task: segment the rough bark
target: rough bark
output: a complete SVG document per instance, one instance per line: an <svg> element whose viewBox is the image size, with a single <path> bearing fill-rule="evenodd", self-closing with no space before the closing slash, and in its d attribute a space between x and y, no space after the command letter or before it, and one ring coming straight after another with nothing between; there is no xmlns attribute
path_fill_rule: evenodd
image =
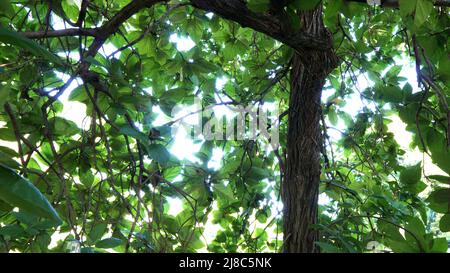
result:
<svg viewBox="0 0 450 273"><path fill-rule="evenodd" d="M286 172L282 187L282 197L284 208L283 218L284 222L284 238L283 251L291 253L304 253L319 252L315 244L318 239L318 232L311 227L317 220L319 185L321 169L320 162L320 152L321 132L320 128L321 98L322 90L327 76L337 63L336 56L332 50L321 51L315 50L310 50L295 54L292 61L291 80L291 87L288 130ZM322 17L322 8L320 7L314 11L301 13L301 18L306 31L312 35L327 38L331 46L331 37L323 24Z"/></svg>
<svg viewBox="0 0 450 273"><path fill-rule="evenodd" d="M193 6L206 11L210 11L224 18L238 23L244 27L248 27L265 34L282 42L298 51L313 48L325 50L330 48L330 44L311 33L308 33L302 30L296 32L292 27L292 23L288 20L287 16L276 16L270 13L257 13L250 10L247 6L245 1L239 0L190 0Z"/></svg>

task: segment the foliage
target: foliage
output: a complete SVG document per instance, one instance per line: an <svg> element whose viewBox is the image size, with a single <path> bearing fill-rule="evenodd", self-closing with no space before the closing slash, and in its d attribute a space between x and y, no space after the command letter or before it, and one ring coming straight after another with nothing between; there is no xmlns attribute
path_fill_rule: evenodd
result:
<svg viewBox="0 0 450 273"><path fill-rule="evenodd" d="M280 115L280 151L264 150L268 140L249 141L196 141L201 148L193 155L197 160L180 159L172 149L175 135L171 135L172 107L193 105L194 98L200 98L204 108L223 104L222 98L233 104L275 104L282 114L287 109L289 96L289 65L293 50L272 38L178 0L163 2L138 11L110 33L110 25L95 31L109 34L105 40L92 34L46 37L45 33L57 29L94 29L104 24L127 5L129 1L84 1L2 0L0 4L0 191L0 251L41 252L64 252L69 241L76 240L81 243L83 252L123 251L140 252L277 252L283 244L279 189L283 171L279 163L283 158L288 119ZM449 33L450 21L448 9L434 6L431 0L400 0L399 10L337 0L327 0L323 2L325 23L333 35L334 47L342 62L330 75L324 91L322 128L324 133L322 156L321 195L331 200L320 207L319 222L316 227L321 233L321 241L317 243L323 252L366 252L369 242L375 241L395 252L447 252L446 232L450 231L450 191L449 112L450 84ZM418 150L424 159L411 165L404 163L409 151L402 148L407 140L400 139L388 129L398 115L413 137L409 150ZM319 1L287 1L286 9L294 26L303 28L296 12L315 8ZM247 0L249 9L257 13L269 13L269 0ZM172 35L191 38L195 47L181 51L171 39ZM404 59L415 65L417 74L407 78L400 75L404 68L399 62ZM182 200L182 210L176 215L168 213L174 199ZM214 152L223 152L219 168L211 168ZM355 98L364 105L356 112L349 112L348 104L355 102ZM112 45L118 50L109 55L95 45ZM68 102L78 104L76 113L65 113ZM75 116L85 118L81 125L72 121ZM407 80L417 76L420 88ZM16 184L24 194L13 196ZM156 121L163 116L168 122L162 126ZM228 79L222 87L217 83L217 79ZM359 89L365 78L368 82L367 87ZM202 117L205 123L215 114ZM429 160L441 170L430 168ZM50 247L52 237L60 238ZM39 32L44 33L40 38L31 36ZM48 217L63 221L58 225Z"/></svg>

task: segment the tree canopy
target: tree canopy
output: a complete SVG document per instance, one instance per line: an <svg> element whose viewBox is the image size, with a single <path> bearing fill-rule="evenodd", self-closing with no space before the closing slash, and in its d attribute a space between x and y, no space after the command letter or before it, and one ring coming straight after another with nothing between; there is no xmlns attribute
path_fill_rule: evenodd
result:
<svg viewBox="0 0 450 273"><path fill-rule="evenodd" d="M327 0L208 0L1 0L0 5L0 252L66 252L71 243L79 244L82 252L281 252L287 236L283 236L283 207L280 188L286 175L289 131L291 121L296 55L303 64L314 60L310 52L332 52L336 56L325 71L317 125L321 136L311 141L317 145L320 163L317 223L307 227L320 234L314 243L321 252L369 252L374 245L378 250L397 252L447 252L450 227L450 19L447 1L419 0L380 1L386 5L370 5L365 1ZM241 105L268 106L278 109L279 147L270 146L271 139L206 139L182 140L173 130L181 119L173 113L173 108L188 109L200 100L202 109ZM306 15L319 14L327 31L320 35L311 30L319 26L309 23ZM221 115L220 110L202 115L202 125ZM187 157L178 156L183 149L193 152ZM225 121L237 120L232 114L225 114ZM306 164L300 160L293 162L291 157L290 166ZM309 109L310 105L298 105L299 109Z"/></svg>

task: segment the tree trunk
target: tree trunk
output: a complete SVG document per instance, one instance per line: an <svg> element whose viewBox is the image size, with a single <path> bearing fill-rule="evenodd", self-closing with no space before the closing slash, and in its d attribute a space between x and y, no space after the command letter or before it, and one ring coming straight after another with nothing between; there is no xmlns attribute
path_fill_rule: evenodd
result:
<svg viewBox="0 0 450 273"><path fill-rule="evenodd" d="M290 101L289 108L286 172L282 187L282 199L284 207L283 219L284 223L284 238L283 251L291 253L307 252L305 253L318 252L318 248L314 245L320 234L310 226L317 223L319 185L321 169L320 160L321 131L320 127L321 113L321 94L327 76L337 64L337 59L333 50L323 51L308 50L303 52L296 52L292 60ZM304 12L300 15L303 26L309 34L330 38L328 42L332 43L331 36L323 25L322 16L322 8L320 7L313 11Z"/></svg>

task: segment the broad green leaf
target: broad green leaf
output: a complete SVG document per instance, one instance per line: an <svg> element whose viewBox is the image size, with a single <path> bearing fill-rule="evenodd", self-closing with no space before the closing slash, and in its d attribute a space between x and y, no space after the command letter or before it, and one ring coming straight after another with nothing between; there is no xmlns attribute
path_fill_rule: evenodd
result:
<svg viewBox="0 0 450 273"><path fill-rule="evenodd" d="M61 224L62 222L57 213L42 193L28 180L20 176L10 168L0 165L0 199L8 203L12 206L17 207L29 213L37 216L55 220L57 224Z"/></svg>
<svg viewBox="0 0 450 273"><path fill-rule="evenodd" d="M444 184L449 184L450 186L450 177L446 176L438 175L432 175L427 177L430 179L432 179Z"/></svg>
<svg viewBox="0 0 450 273"><path fill-rule="evenodd" d="M7 203L1 200L0 201L0 213L8 212L12 210L15 207L13 207Z"/></svg>
<svg viewBox="0 0 450 273"><path fill-rule="evenodd" d="M218 185L214 185L214 193L223 198L231 202L232 201L235 199L232 189L229 187L227 187L222 184L216 184Z"/></svg>
<svg viewBox="0 0 450 273"><path fill-rule="evenodd" d="M446 214L442 216L439 223L439 227L442 232L449 232L450 230L450 214Z"/></svg>
<svg viewBox="0 0 450 273"><path fill-rule="evenodd" d="M11 4L11 1L9 0L1 0L0 3L0 15L3 14L8 16L9 17L13 16L14 14L14 10Z"/></svg>
<svg viewBox="0 0 450 273"><path fill-rule="evenodd" d="M154 57L155 55L156 43L155 38L151 35L147 35L137 44L138 48L142 54L144 54L149 57Z"/></svg>
<svg viewBox="0 0 450 273"><path fill-rule="evenodd" d="M433 245L430 252L435 253L446 253L448 249L448 242L446 238L444 237L440 238L437 238L433 240Z"/></svg>
<svg viewBox="0 0 450 273"><path fill-rule="evenodd" d="M53 131L55 135L62 136L66 136L66 137L75 135L76 134L81 132L81 131L73 121L69 120L60 117L57 117L50 119L49 122L53 126Z"/></svg>
<svg viewBox="0 0 450 273"><path fill-rule="evenodd" d="M341 253L342 251L337 247L328 243L322 242L315 242L316 245L318 245L323 253Z"/></svg>
<svg viewBox="0 0 450 273"><path fill-rule="evenodd" d="M95 224L93 228L91 230L88 236L90 237L88 238L94 242L98 242L96 241L100 240L104 233L106 233L107 229L107 224L103 223L97 223L99 224Z"/></svg>
<svg viewBox="0 0 450 273"><path fill-rule="evenodd" d="M125 125L120 128L120 133L121 133L125 135L130 136L142 142L142 144L146 144L149 140L148 136L147 136L143 133L139 131L135 128L129 125Z"/></svg>
<svg viewBox="0 0 450 273"><path fill-rule="evenodd" d="M150 157L155 160L159 163L163 165L166 165L170 158L170 154L169 152L163 145L159 144L151 144L147 146L147 151Z"/></svg>
<svg viewBox="0 0 450 273"><path fill-rule="evenodd" d="M47 252L48 246L49 246L51 242L51 238L49 234L45 233L41 233L43 234L39 234L36 238L36 242L41 250L43 252Z"/></svg>
<svg viewBox="0 0 450 273"><path fill-rule="evenodd" d="M11 224L13 225L8 225L1 227L0 228L0 235L4 236L17 237L23 234L24 232L24 230L20 225L16 224Z"/></svg>
<svg viewBox="0 0 450 273"><path fill-rule="evenodd" d="M411 14L414 14L414 21L415 25L419 27L420 26L425 22L433 9L433 5L432 0L399 0L400 10L401 14L405 17Z"/></svg>
<svg viewBox="0 0 450 273"><path fill-rule="evenodd" d="M89 98L86 92L86 87L83 85L81 85L79 86L73 90L72 91L69 96L69 101L73 101L84 102L89 100Z"/></svg>
<svg viewBox="0 0 450 273"><path fill-rule="evenodd" d="M421 179L421 175L422 171L421 162L420 162L415 165L411 166L410 166L404 169L400 174L400 181L405 184L416 184Z"/></svg>
<svg viewBox="0 0 450 273"><path fill-rule="evenodd" d="M401 13L405 16L414 12L416 7L417 1L419 0L399 0L399 4Z"/></svg>
<svg viewBox="0 0 450 273"><path fill-rule="evenodd" d="M198 249L200 249L205 246L205 243L199 238L195 238L189 242L189 247L195 250Z"/></svg>
<svg viewBox="0 0 450 273"><path fill-rule="evenodd" d="M415 25L417 26L421 26L426 20L430 14L433 9L433 4L431 0L417 0L415 18Z"/></svg>
<svg viewBox="0 0 450 273"><path fill-rule="evenodd" d="M252 166L248 173L248 177L254 179L254 180L259 181L270 176L269 170L258 167Z"/></svg>
<svg viewBox="0 0 450 273"><path fill-rule="evenodd" d="M335 107L331 107L329 112L328 113L328 119L329 119L331 124L334 126L336 126L338 122L338 118Z"/></svg>
<svg viewBox="0 0 450 273"><path fill-rule="evenodd" d="M450 157L450 148L447 147L446 140L443 134L439 133L435 130L432 130L428 132L426 139L433 163L434 163L440 168L448 174L450 174L450 160L448 160Z"/></svg>
<svg viewBox="0 0 450 273"><path fill-rule="evenodd" d="M100 248L114 248L123 244L123 241L117 238L111 237L112 238L108 238L98 241L95 245L95 247Z"/></svg>
<svg viewBox="0 0 450 273"><path fill-rule="evenodd" d="M16 32L12 31L0 26L0 42L9 44L20 47L25 50L27 50L34 55L39 56L45 59L58 65L62 66L64 65L60 58L55 55L44 48L32 40L29 39Z"/></svg>
<svg viewBox="0 0 450 273"><path fill-rule="evenodd" d="M429 207L433 210L439 213L446 213L450 212L449 201L450 203L450 189L446 188L437 188L430 194L426 201L429 203Z"/></svg>
<svg viewBox="0 0 450 273"><path fill-rule="evenodd" d="M67 17L73 21L76 21L77 17L79 13L79 10L74 0L63 0L65 1L61 1L61 7ZM58 2L60 2L59 0Z"/></svg>

